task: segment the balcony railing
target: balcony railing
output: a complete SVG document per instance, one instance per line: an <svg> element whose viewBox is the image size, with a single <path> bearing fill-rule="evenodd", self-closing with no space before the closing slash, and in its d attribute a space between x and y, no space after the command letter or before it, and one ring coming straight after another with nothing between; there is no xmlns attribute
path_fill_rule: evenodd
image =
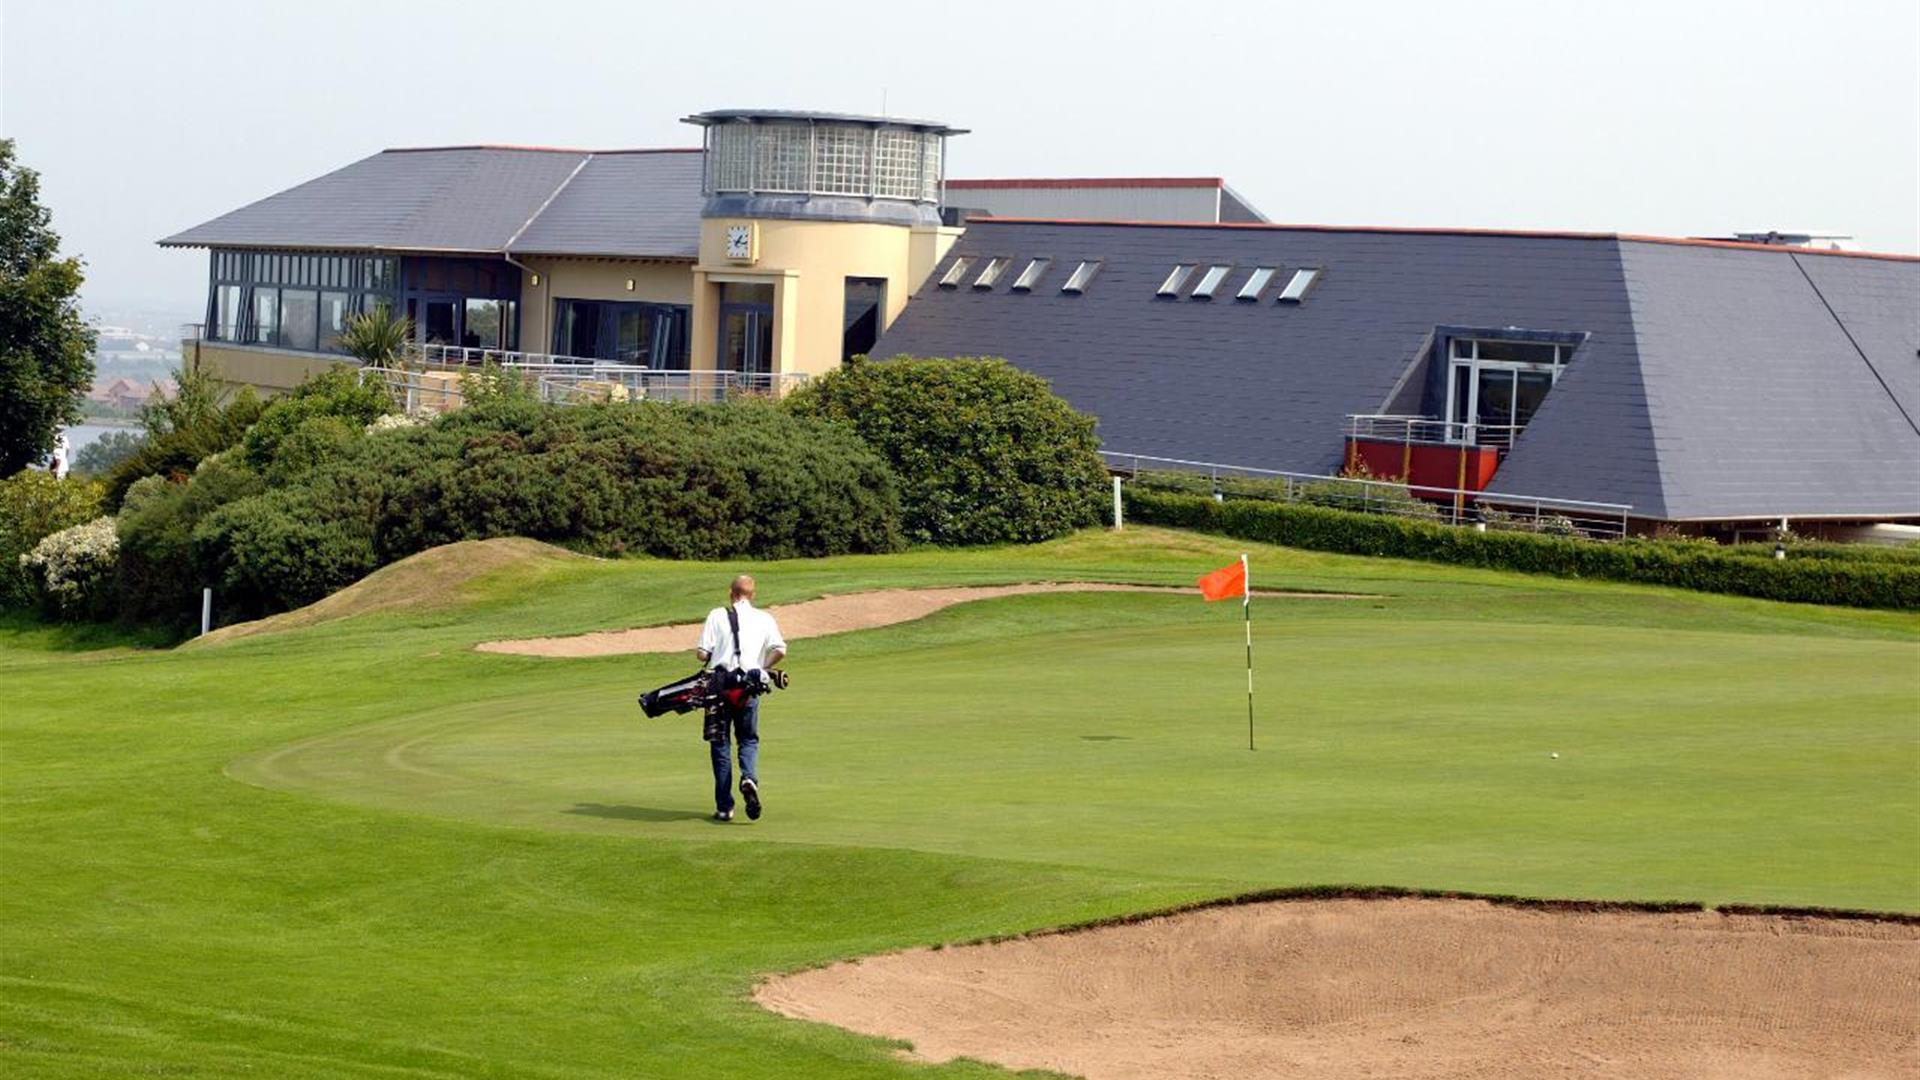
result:
<svg viewBox="0 0 1920 1080"><path fill-rule="evenodd" d="M1512 447L1518 435L1525 427L1524 423L1497 424L1456 422L1415 415L1387 414L1352 414L1347 417L1347 436L1386 442L1477 446L1494 448L1504 452Z"/></svg>

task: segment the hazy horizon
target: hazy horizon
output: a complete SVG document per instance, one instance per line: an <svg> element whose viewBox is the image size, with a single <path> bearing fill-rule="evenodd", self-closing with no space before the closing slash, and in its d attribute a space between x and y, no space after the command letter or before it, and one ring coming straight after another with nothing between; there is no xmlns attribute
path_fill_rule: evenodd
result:
<svg viewBox="0 0 1920 1080"><path fill-rule="evenodd" d="M1086 9L1004 4L886 9L861 23L779 5L733 4L723 20L701 9L579 2L545 4L335 1L325 12L222 0L170 4L0 2L0 134L16 138L21 162L38 171L66 251L88 261L87 307L196 312L205 297L206 253L157 249L153 241L391 146L493 143L603 147L698 145L682 115L721 106L873 111L943 120L973 132L950 142L950 176L1219 175L1272 219L1281 222L1557 229L1701 236L1775 228L1849 232L1868 249L1920 254L1920 12L1910 0L1860 0L1820 10L1781 2L1352 4L1329 10L1258 4L1194 14L1136 2Z"/></svg>

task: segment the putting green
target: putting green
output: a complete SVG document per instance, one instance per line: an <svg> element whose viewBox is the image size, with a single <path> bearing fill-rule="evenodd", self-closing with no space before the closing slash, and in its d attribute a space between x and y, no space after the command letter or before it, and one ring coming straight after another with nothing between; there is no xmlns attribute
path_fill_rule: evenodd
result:
<svg viewBox="0 0 1920 1080"><path fill-rule="evenodd" d="M763 755L769 813L760 823L708 824L710 785L694 718L644 721L632 699L691 666L667 655L568 661L475 653L476 642L698 619L735 566L546 560L471 581L430 609L397 610L179 651L90 650L98 638L0 623L0 1074L61 1077L171 1072L204 1076L910 1076L880 1042L761 1014L746 997L758 975L875 951L1004 933L1269 886L1349 882L1577 897L1671 898L1920 910L1920 618L1253 548L1257 585L1378 595L1373 601L1256 601L1260 750L1246 751L1238 607L1184 596L1116 593L1030 595L957 606L911 624L796 643L793 688L768 700ZM1213 538L1145 530L1024 548L766 564L755 568L770 603L873 588L1074 579L1182 585L1240 550ZM975 1078L991 1070L961 1062L932 1075Z"/></svg>

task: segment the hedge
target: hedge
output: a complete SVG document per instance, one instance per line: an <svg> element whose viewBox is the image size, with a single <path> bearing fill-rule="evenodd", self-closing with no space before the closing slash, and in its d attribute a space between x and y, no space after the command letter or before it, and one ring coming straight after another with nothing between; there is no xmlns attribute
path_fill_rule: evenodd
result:
<svg viewBox="0 0 1920 1080"><path fill-rule="evenodd" d="M1318 551L1409 559L1485 568L1658 585L1783 601L1869 608L1920 609L1920 566L1826 558L1763 560L1702 543L1631 539L1606 543L1521 532L1475 530L1429 522L1303 505L1244 500L1217 502L1209 498L1131 489L1125 492L1126 511L1132 521L1212 532L1247 540Z"/></svg>

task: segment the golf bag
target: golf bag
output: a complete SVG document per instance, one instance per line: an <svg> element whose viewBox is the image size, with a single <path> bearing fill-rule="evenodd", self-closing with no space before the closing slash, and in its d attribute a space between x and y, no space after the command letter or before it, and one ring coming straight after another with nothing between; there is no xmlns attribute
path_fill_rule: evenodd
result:
<svg viewBox="0 0 1920 1080"><path fill-rule="evenodd" d="M750 700L776 689L784 689L789 683L788 672L777 670L713 668L704 670L641 695L638 703L647 717L656 718L667 713L683 714L698 709L713 710L717 705L743 709Z"/></svg>
<svg viewBox="0 0 1920 1080"><path fill-rule="evenodd" d="M734 667L709 668L644 694L639 699L640 707L649 718L656 718L668 712L683 714L699 708L705 711L703 737L710 743L725 742L733 719L755 698L788 685L788 674L781 670L745 669L740 666L740 634L737 612L730 606L727 613L734 644Z"/></svg>

